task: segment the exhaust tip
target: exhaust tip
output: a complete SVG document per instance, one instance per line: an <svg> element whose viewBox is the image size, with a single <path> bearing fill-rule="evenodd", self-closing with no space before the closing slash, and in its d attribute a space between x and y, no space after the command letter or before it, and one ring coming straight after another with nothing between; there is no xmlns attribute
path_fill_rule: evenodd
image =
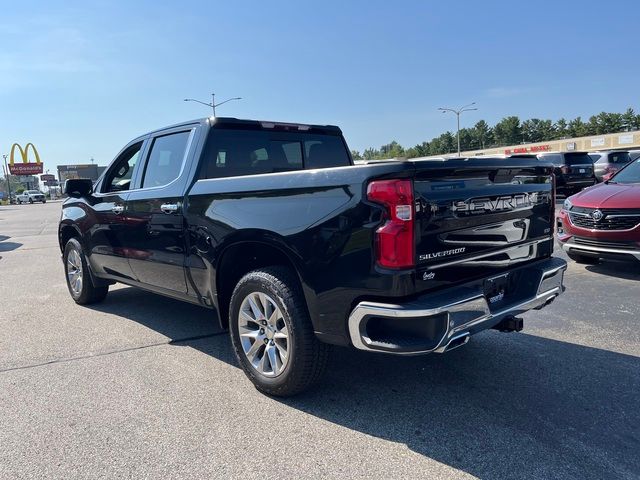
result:
<svg viewBox="0 0 640 480"><path fill-rule="evenodd" d="M470 338L470 335L467 331L463 334L455 337L451 339L443 350L443 352L447 352L467 344Z"/></svg>

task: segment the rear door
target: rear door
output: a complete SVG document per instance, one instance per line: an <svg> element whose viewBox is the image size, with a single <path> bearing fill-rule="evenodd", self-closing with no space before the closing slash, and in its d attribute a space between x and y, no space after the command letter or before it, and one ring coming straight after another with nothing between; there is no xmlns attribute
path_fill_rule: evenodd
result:
<svg viewBox="0 0 640 480"><path fill-rule="evenodd" d="M481 159L470 162L453 161L436 168L421 169L418 161L414 187L416 198L417 241L416 248L418 279L449 283L454 283L492 274L513 265L550 255L552 250L553 214L551 168L538 166L524 167L511 166L497 167L483 167Z"/></svg>
<svg viewBox="0 0 640 480"><path fill-rule="evenodd" d="M184 235L183 196L186 189L188 166L192 160L194 143L198 126L194 125L165 130L150 137L144 165L136 181L136 188L130 192L126 205L126 219L133 227L128 233L129 261L132 271L140 283L163 290L183 294L187 293L184 268L186 247Z"/></svg>

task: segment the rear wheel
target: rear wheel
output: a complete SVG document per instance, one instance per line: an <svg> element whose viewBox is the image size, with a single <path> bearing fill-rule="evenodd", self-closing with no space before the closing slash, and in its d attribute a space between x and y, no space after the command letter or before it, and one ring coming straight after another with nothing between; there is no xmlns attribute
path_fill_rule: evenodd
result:
<svg viewBox="0 0 640 480"><path fill-rule="evenodd" d="M34 203L32 198L28 198L30 199L28 200L30 204L33 204Z"/></svg>
<svg viewBox="0 0 640 480"><path fill-rule="evenodd" d="M66 244L63 256L66 280L69 292L76 303L82 305L100 302L105 298L108 292L108 286L95 287L93 283L88 268L87 262L81 246L77 239L71 238Z"/></svg>
<svg viewBox="0 0 640 480"><path fill-rule="evenodd" d="M594 265L599 263L599 258L595 257L587 256L569 252L567 254L569 258L570 258L578 263L592 265Z"/></svg>
<svg viewBox="0 0 640 480"><path fill-rule="evenodd" d="M315 336L303 296L293 272L285 267L271 267L250 272L239 281L232 295L230 306L230 334L235 352L242 369L258 390L274 396L291 396L308 389L320 379L326 368L330 346L320 342Z"/></svg>

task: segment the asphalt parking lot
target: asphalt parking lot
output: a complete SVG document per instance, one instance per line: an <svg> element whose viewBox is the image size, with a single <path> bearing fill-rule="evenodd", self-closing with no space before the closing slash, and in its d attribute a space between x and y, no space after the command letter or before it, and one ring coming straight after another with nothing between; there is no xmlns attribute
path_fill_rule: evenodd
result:
<svg viewBox="0 0 640 480"><path fill-rule="evenodd" d="M523 333L483 332L466 346L444 355L401 358L336 349L328 374L318 389L299 397L283 400L266 397L255 390L235 363L227 335L217 330L211 311L123 286L113 287L105 302L89 308L74 305L66 289L57 241L60 203L0 207L0 478L198 478L221 477L265 478L325 477L356 478L640 478L640 267L632 264L570 265L566 277L567 292L544 311L526 313Z"/></svg>

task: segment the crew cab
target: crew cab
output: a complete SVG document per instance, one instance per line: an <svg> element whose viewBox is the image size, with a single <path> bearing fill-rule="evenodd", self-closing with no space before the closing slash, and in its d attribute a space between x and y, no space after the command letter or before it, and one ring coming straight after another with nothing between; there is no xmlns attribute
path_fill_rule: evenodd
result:
<svg viewBox="0 0 640 480"><path fill-rule="evenodd" d="M293 395L315 384L326 367L331 345L348 346L367 351L405 355L447 351L466 343L471 335L492 327L506 332L522 330L521 312L544 307L562 293L566 261L552 257L554 222L553 166L535 159L503 158L397 161L354 165L339 127L218 118L208 118L161 129L138 137L125 146L95 184L88 180L67 180L59 230L59 240L69 292L78 305L101 301L115 281L214 309L222 328L228 328L239 364L258 390L275 395Z"/></svg>
<svg viewBox="0 0 640 480"><path fill-rule="evenodd" d="M27 203L32 203L37 202L46 203L46 199L45 195L41 192L37 190L26 190L20 194L17 194L15 198L18 204Z"/></svg>

